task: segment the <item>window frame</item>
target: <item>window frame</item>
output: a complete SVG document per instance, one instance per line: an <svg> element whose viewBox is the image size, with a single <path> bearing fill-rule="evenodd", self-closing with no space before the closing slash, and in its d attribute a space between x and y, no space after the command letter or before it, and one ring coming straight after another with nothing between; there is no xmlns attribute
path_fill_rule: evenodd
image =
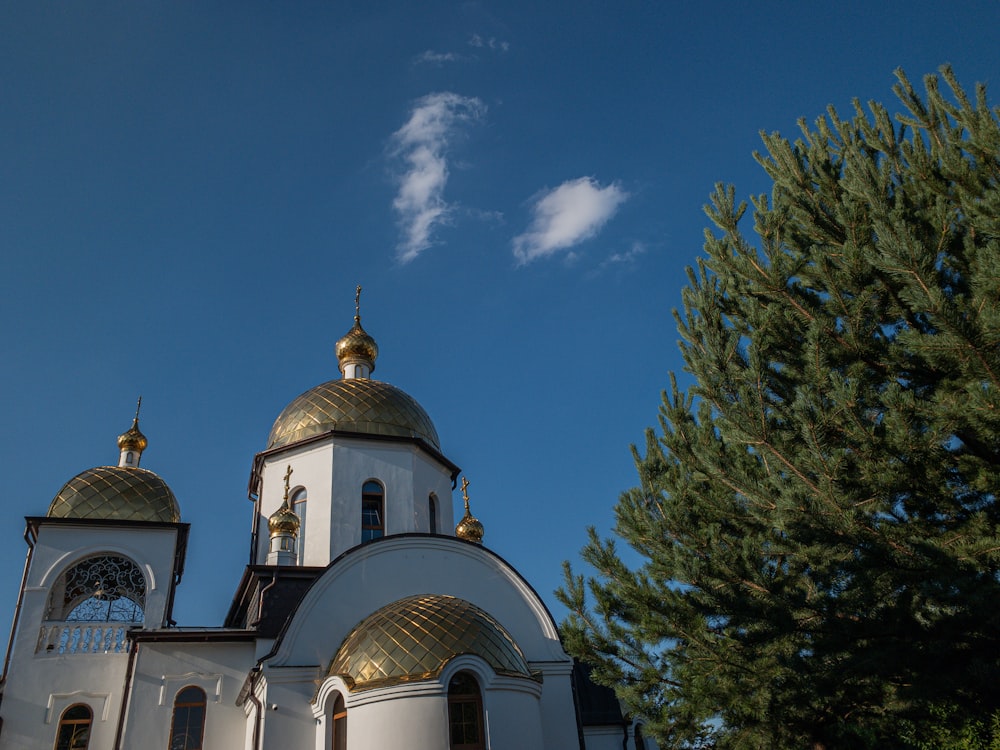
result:
<svg viewBox="0 0 1000 750"><path fill-rule="evenodd" d="M185 685L175 695L172 711L170 729L168 737L168 750L201 750L204 746L204 738L207 715L207 695L205 690L196 685ZM201 716L200 725L197 732L193 734L185 730L185 738L198 737L194 745L189 745L186 739L183 746L175 746L175 729L178 717L183 709L186 718L192 708L201 708ZM181 703L182 694L189 691L196 691L199 696L198 702L190 699ZM190 722L186 728L190 729Z"/></svg>
<svg viewBox="0 0 1000 750"><path fill-rule="evenodd" d="M438 503L436 494L432 492L428 497L428 509L429 533L434 534L438 534Z"/></svg>
<svg viewBox="0 0 1000 750"><path fill-rule="evenodd" d="M482 688L476 676L472 672L461 670L451 677L448 684L447 701L448 734L449 750L485 750L486 746ZM474 721L474 728L478 736L474 742L457 742L455 738L455 728L458 723L467 724L470 717L464 709L471 705L473 713L471 717ZM456 716L457 709L462 711L462 716Z"/></svg>
<svg viewBox="0 0 1000 750"><path fill-rule="evenodd" d="M342 693L337 692L332 701L332 707L330 710L330 728L329 733L331 750L347 750L347 722L348 714L345 700ZM342 732L342 736L338 739L338 732Z"/></svg>
<svg viewBox="0 0 1000 750"><path fill-rule="evenodd" d="M361 505L361 542L364 543L376 540L385 536L385 487L381 482L375 479L369 479L362 484ZM368 523L369 513L374 508L378 520L377 524Z"/></svg>
<svg viewBox="0 0 1000 750"><path fill-rule="evenodd" d="M93 722L93 709L85 703L75 703L65 709L60 716L56 731L54 750L88 750ZM87 714L86 718L72 717L67 716L76 709L84 709ZM84 726L85 733L83 739L83 743L79 744L78 734L79 730L75 728ZM70 729L70 733L64 742L62 737L64 729Z"/></svg>
<svg viewBox="0 0 1000 750"><path fill-rule="evenodd" d="M299 519L299 530L297 540L297 547L295 551L297 553L299 565L303 564L305 547L304 543L306 528L306 516L307 510L308 492L305 487L300 485L293 490L290 494L289 506Z"/></svg>

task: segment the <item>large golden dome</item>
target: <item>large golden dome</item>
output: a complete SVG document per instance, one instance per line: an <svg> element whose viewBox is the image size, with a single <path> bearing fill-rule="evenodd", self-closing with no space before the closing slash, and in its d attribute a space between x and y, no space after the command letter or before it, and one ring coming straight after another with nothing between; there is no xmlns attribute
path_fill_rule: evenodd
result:
<svg viewBox="0 0 1000 750"><path fill-rule="evenodd" d="M438 435L430 418L421 406L405 392L387 383L365 378L351 378L330 381L315 387L297 397L283 410L273 425L267 444L268 449L283 446L334 430L338 430L377 435L420 438L440 451Z"/></svg>
<svg viewBox="0 0 1000 750"><path fill-rule="evenodd" d="M180 518L179 506L173 493L163 480L153 472L138 467L115 467L105 466L86 470L67 482L51 502L47 516L53 518L67 518L136 521L179 522Z"/></svg>
<svg viewBox="0 0 1000 750"><path fill-rule="evenodd" d="M505 629L485 611L465 600L443 595L420 595L402 599L382 608L358 624L344 641L331 664L329 674L341 676L352 691L384 687L404 682L435 679L451 659L459 655L470 654L482 657L498 674L530 677L524 655Z"/></svg>

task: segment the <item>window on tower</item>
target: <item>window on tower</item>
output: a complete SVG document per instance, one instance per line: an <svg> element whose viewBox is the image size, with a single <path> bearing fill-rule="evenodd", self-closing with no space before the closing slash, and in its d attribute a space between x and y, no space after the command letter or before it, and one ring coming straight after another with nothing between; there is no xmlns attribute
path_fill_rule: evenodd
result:
<svg viewBox="0 0 1000 750"><path fill-rule="evenodd" d="M431 493L428 499L429 531L432 535L438 533L437 510L437 498L435 494Z"/></svg>
<svg viewBox="0 0 1000 750"><path fill-rule="evenodd" d="M362 490L362 529L361 542L366 542L380 538L385 534L384 515L384 489L380 483L372 479L364 483Z"/></svg>
<svg viewBox="0 0 1000 750"><path fill-rule="evenodd" d="M76 704L66 709L61 718L58 726L55 750L87 750L89 743L92 715L91 709L83 704Z"/></svg>
<svg viewBox="0 0 1000 750"><path fill-rule="evenodd" d="M290 501L291 509L297 516L299 520L298 549L297 548L299 565L303 564L305 545L304 546L306 528L307 496L307 490L301 486L292 493Z"/></svg>
<svg viewBox="0 0 1000 750"><path fill-rule="evenodd" d="M110 622L143 623L144 617L146 582L141 569L129 559L118 555L98 555L81 560L65 571L57 580L50 595L47 619L51 620L73 622Z"/></svg>

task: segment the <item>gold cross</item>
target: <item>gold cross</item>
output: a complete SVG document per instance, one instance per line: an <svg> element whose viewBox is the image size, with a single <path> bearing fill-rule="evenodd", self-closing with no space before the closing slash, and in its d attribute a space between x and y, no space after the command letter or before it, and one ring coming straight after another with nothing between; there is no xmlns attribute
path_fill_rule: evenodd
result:
<svg viewBox="0 0 1000 750"><path fill-rule="evenodd" d="M287 501L289 497L289 493L290 477L293 472L292 467L288 464L284 479L284 500Z"/></svg>

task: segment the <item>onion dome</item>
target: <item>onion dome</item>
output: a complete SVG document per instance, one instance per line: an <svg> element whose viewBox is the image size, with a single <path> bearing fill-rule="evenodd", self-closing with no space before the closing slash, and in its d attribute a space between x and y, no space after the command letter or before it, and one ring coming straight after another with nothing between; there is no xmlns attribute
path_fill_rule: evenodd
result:
<svg viewBox="0 0 1000 750"><path fill-rule="evenodd" d="M430 418L418 402L400 389L383 382L361 378L333 380L315 387L297 397L283 410L274 423L267 444L268 449L288 445L313 436L333 431L342 431L378 435L420 438L440 451L438 434Z"/></svg>
<svg viewBox="0 0 1000 750"><path fill-rule="evenodd" d="M524 656L510 635L491 615L468 601L445 595L419 595L402 599L382 608L360 622L344 640L330 666L329 674L340 676L352 692L410 682L437 678L450 660L459 655L469 654L481 657L500 675L531 677Z"/></svg>
<svg viewBox="0 0 1000 750"><path fill-rule="evenodd" d="M297 537L300 526L300 520L297 514L292 511L286 502L282 504L277 511L270 515L268 522L269 531L271 536L282 534L288 534Z"/></svg>
<svg viewBox="0 0 1000 750"><path fill-rule="evenodd" d="M129 430L119 436L117 440L118 447L122 451L135 451L140 453L145 450L148 445L148 440L139 429L138 424L138 417L135 417Z"/></svg>
<svg viewBox="0 0 1000 750"><path fill-rule="evenodd" d="M479 544L481 544L484 534L484 528L482 523L471 514L469 499L467 492L467 488L469 484L467 478L463 477L462 482L462 492L464 501L465 511L464 515L456 527L455 534L459 538Z"/></svg>
<svg viewBox="0 0 1000 750"><path fill-rule="evenodd" d="M137 467L113 467L105 466L86 470L67 482L51 502L47 515L51 518L63 518L168 522L175 523L180 521L180 511L175 496L165 482L153 472Z"/></svg>

